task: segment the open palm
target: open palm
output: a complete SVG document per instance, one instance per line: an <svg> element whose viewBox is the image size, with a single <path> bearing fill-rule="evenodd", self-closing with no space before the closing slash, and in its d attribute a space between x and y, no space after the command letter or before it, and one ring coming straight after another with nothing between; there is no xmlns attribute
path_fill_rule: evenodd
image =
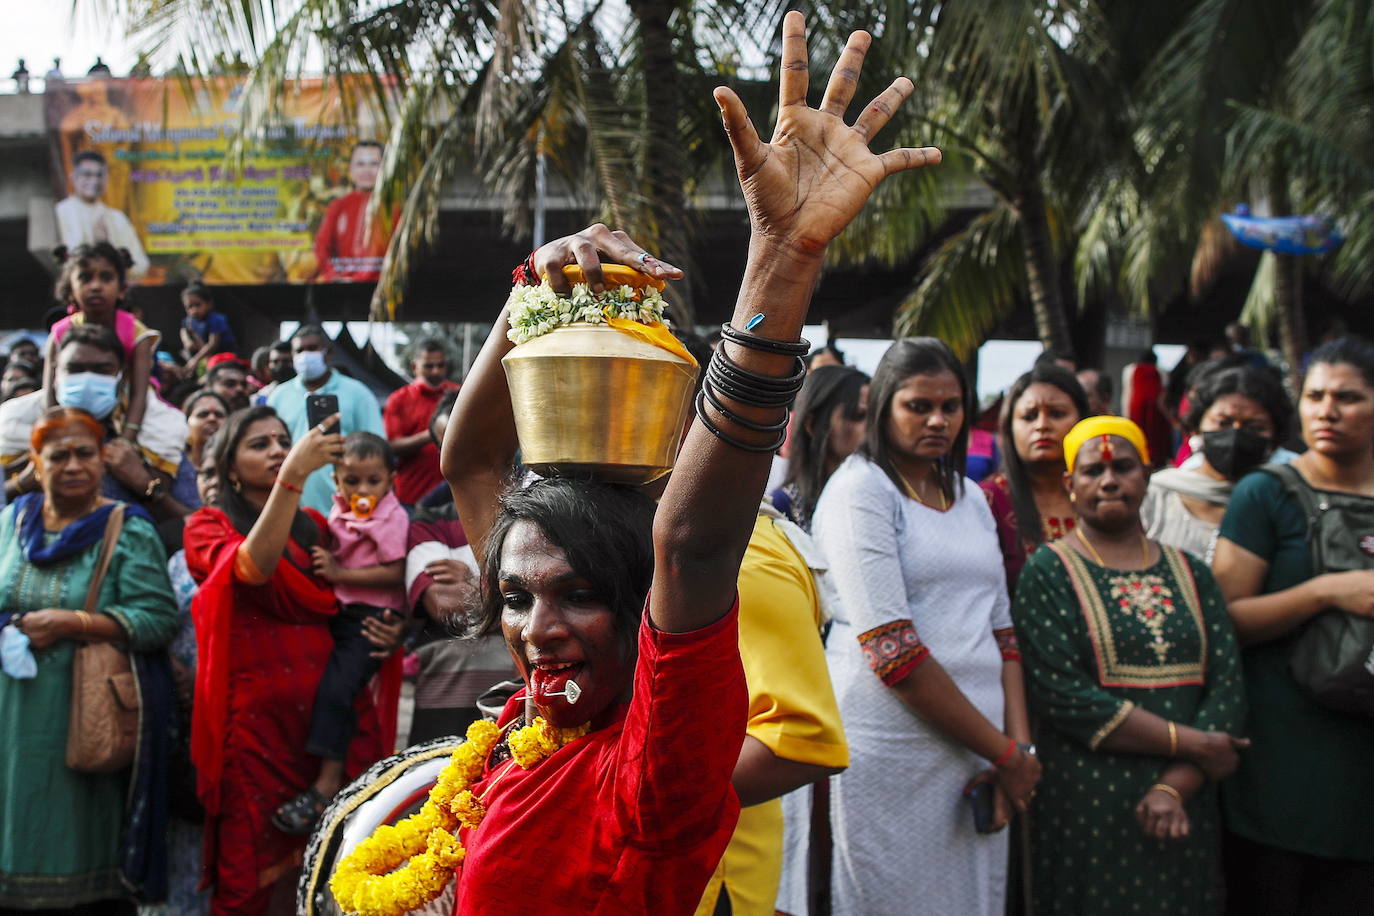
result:
<svg viewBox="0 0 1374 916"><path fill-rule="evenodd" d="M865 204L873 190L889 174L940 162L941 154L936 148L901 148L875 155L867 146L915 87L903 76L872 101L850 127L842 119L852 99L871 39L867 32L853 32L833 71L819 110L807 106L808 66L804 18L794 10L784 21L779 113L771 143L761 142L737 94L725 87L714 90L734 152L741 185L756 231L807 252L819 252L842 231Z"/></svg>

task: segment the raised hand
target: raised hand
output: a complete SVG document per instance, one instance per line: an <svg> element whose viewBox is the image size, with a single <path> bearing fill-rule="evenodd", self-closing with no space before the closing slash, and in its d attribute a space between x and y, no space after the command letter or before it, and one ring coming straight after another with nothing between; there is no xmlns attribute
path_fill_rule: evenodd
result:
<svg viewBox="0 0 1374 916"><path fill-rule="evenodd" d="M741 184L755 232L805 253L818 253L849 224L884 177L900 171L939 163L942 154L935 148L900 148L876 155L868 148L871 140L915 89L909 79L901 77L867 105L851 127L842 119L853 97L872 36L864 31L854 31L834 68L819 110L807 106L808 64L804 18L798 11L788 12L784 24L778 120L770 143L762 143L740 99L732 90L720 86L714 91L734 153Z"/></svg>

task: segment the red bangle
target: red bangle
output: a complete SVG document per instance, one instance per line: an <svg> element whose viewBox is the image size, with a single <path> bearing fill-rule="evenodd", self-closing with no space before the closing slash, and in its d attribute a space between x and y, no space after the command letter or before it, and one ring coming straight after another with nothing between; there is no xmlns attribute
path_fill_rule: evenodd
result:
<svg viewBox="0 0 1374 916"><path fill-rule="evenodd" d="M284 488L299 495L303 495L303 492L301 488L292 484L284 479L278 478L276 482Z"/></svg>
<svg viewBox="0 0 1374 916"><path fill-rule="evenodd" d="M1009 739L1009 744L1007 748L1001 756L993 762L993 767L999 768L1008 762L1017 749L1017 743L1015 739Z"/></svg>

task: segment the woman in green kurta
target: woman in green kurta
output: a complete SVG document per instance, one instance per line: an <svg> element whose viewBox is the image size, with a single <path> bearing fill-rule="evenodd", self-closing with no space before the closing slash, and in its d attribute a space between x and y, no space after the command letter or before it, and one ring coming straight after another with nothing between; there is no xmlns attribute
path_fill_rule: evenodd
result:
<svg viewBox="0 0 1374 916"><path fill-rule="evenodd" d="M1222 795L1227 829L1227 882L1232 912L1253 916L1298 913L1374 913L1374 718L1325 708L1302 691L1290 670L1287 657L1306 622L1328 608L1374 617L1374 570L1331 572L1313 568L1306 513L1279 477L1257 472L1238 482L1222 523L1214 567L1240 638L1249 709L1246 731L1255 745ZM1307 451L1290 464L1307 484L1319 492L1374 501L1374 348L1364 341L1345 337L1316 349L1311 356L1298 408ZM1349 536L1363 547L1370 532L1352 530Z"/></svg>
<svg viewBox="0 0 1374 916"><path fill-rule="evenodd" d="M25 496L0 513L0 613L29 639L38 673L27 680L0 673L0 911L60 909L103 914L133 912L119 874L119 855L130 773L83 774L65 767L73 655L78 640L115 642L141 652L165 645L175 635L177 620L163 549L151 522L139 513L129 513L99 593L98 614L80 612L98 556L111 502L99 496L103 470L100 426L87 413L56 407L34 428L32 460L43 491Z"/></svg>
<svg viewBox="0 0 1374 916"><path fill-rule="evenodd" d="M1207 568L1193 557L1146 540L1138 515L1148 476L1148 452L1140 430L1123 418L1097 417L1078 424L1065 440L1066 478L1078 517L1074 535L1038 549L1021 572L1013 610L1033 711L1039 718L1037 741L1044 774L1031 808L1033 909L1036 914L1207 914L1218 910L1219 838L1215 783L1233 770L1245 741L1231 736L1244 715L1237 646L1221 595Z"/></svg>

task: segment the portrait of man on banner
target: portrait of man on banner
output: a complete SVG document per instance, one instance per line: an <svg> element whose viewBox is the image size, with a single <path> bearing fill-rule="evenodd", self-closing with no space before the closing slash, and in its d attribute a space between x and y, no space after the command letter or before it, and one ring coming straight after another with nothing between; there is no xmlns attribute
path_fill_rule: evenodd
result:
<svg viewBox="0 0 1374 916"><path fill-rule="evenodd" d="M368 206L380 172L385 147L375 140L360 140L351 148L347 175L352 189L329 204L315 238L315 250L317 265L316 282L376 283L379 278L381 266L390 238L390 231L379 214L370 221L367 217ZM396 213L390 222L394 226Z"/></svg>
<svg viewBox="0 0 1374 916"><path fill-rule="evenodd" d="M103 200L108 180L108 164L104 156L92 149L74 153L70 175L71 195L55 204L55 211L60 241L69 251L78 245L108 242L118 249L127 249L133 261L128 274L134 280L144 275L149 267L149 259L128 216L120 210L105 204Z"/></svg>

